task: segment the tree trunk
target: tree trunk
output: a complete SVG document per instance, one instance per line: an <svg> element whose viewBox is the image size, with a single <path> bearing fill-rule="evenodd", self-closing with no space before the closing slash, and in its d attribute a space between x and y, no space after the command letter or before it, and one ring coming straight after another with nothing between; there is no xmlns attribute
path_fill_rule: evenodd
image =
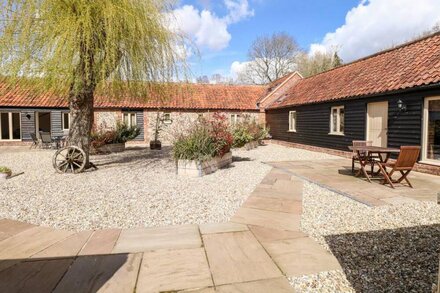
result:
<svg viewBox="0 0 440 293"><path fill-rule="evenodd" d="M93 122L93 112L94 92L92 88L87 88L79 91L71 90L69 99L71 116L69 135L69 145L74 145L83 149L86 155L86 168L89 168L90 139Z"/></svg>

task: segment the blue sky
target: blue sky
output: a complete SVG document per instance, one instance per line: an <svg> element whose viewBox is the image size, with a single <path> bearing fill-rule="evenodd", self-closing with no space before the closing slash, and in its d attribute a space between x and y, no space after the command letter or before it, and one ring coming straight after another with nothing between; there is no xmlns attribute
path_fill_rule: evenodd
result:
<svg viewBox="0 0 440 293"><path fill-rule="evenodd" d="M193 0L181 0L176 9L179 21L178 25L193 40L200 52L200 57L194 56L190 57L191 70L195 76L219 73L226 76L233 74L232 64L239 65L246 61L248 48L258 36L271 34L277 32L285 32L293 36L304 50L324 50L338 47L344 60L349 61L375 52L388 46L403 42L440 22L440 0L319 0Z"/></svg>

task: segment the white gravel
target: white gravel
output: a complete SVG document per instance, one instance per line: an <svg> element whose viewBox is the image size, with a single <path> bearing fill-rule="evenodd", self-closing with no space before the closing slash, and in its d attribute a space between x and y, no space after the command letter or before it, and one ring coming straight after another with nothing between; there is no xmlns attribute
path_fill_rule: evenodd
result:
<svg viewBox="0 0 440 293"><path fill-rule="evenodd" d="M422 202L376 207L370 207L346 197L310 183L305 183L304 188L303 201L302 230L308 234L334 254L341 265L343 270L329 272L289 279L292 285L299 292L430 292L438 276L438 259L440 252L440 206L432 202Z"/></svg>
<svg viewBox="0 0 440 293"><path fill-rule="evenodd" d="M14 173L25 173L0 184L0 218L9 218L57 228L80 230L85 229L112 228L125 228L145 226L160 226L176 224L225 222L230 218L271 168L261 161L308 160L333 158L328 155L274 145L268 145L250 151L238 150L233 151L235 161L231 167L201 178L183 178L175 175L175 165L168 151L152 152L147 149L128 149L125 153L93 157L92 161L99 166L99 170L76 175L57 175L51 165L51 159L54 151L40 150L18 150L10 151L0 148L0 164L10 167Z"/></svg>

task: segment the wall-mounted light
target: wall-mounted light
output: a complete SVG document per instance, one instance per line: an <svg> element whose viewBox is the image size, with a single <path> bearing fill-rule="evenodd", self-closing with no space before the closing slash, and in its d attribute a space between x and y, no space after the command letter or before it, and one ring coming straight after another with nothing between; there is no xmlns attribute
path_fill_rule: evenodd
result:
<svg viewBox="0 0 440 293"><path fill-rule="evenodd" d="M407 111L407 107L401 99L400 98L397 102L397 105L399 112L405 112Z"/></svg>
<svg viewBox="0 0 440 293"><path fill-rule="evenodd" d="M27 115L26 113L26 117L29 121L31 119L31 115L28 113Z"/></svg>

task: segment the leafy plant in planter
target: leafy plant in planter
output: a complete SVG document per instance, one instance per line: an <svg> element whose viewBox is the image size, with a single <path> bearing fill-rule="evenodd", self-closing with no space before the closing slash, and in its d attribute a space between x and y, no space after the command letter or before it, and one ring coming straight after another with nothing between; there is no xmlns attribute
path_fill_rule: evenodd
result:
<svg viewBox="0 0 440 293"><path fill-rule="evenodd" d="M4 166L0 166L0 177L6 178L12 175L12 172L10 168Z"/></svg>
<svg viewBox="0 0 440 293"><path fill-rule="evenodd" d="M249 117L245 117L243 121L233 126L232 132L234 139L233 147L240 148L253 141L257 141L259 142L267 137L269 130L264 126L259 124L254 120Z"/></svg>
<svg viewBox="0 0 440 293"><path fill-rule="evenodd" d="M154 135L154 140L150 141L150 149L153 150L161 150L161 142L159 139L160 132L162 131L162 127L164 123L164 120L160 113L161 112L157 112L155 124Z"/></svg>
<svg viewBox="0 0 440 293"><path fill-rule="evenodd" d="M98 148L108 144L126 143L126 142L135 138L140 134L140 128L135 126L129 127L123 123L118 123L115 130L111 130L103 131L93 132L91 138L91 145L94 149L98 149Z"/></svg>

